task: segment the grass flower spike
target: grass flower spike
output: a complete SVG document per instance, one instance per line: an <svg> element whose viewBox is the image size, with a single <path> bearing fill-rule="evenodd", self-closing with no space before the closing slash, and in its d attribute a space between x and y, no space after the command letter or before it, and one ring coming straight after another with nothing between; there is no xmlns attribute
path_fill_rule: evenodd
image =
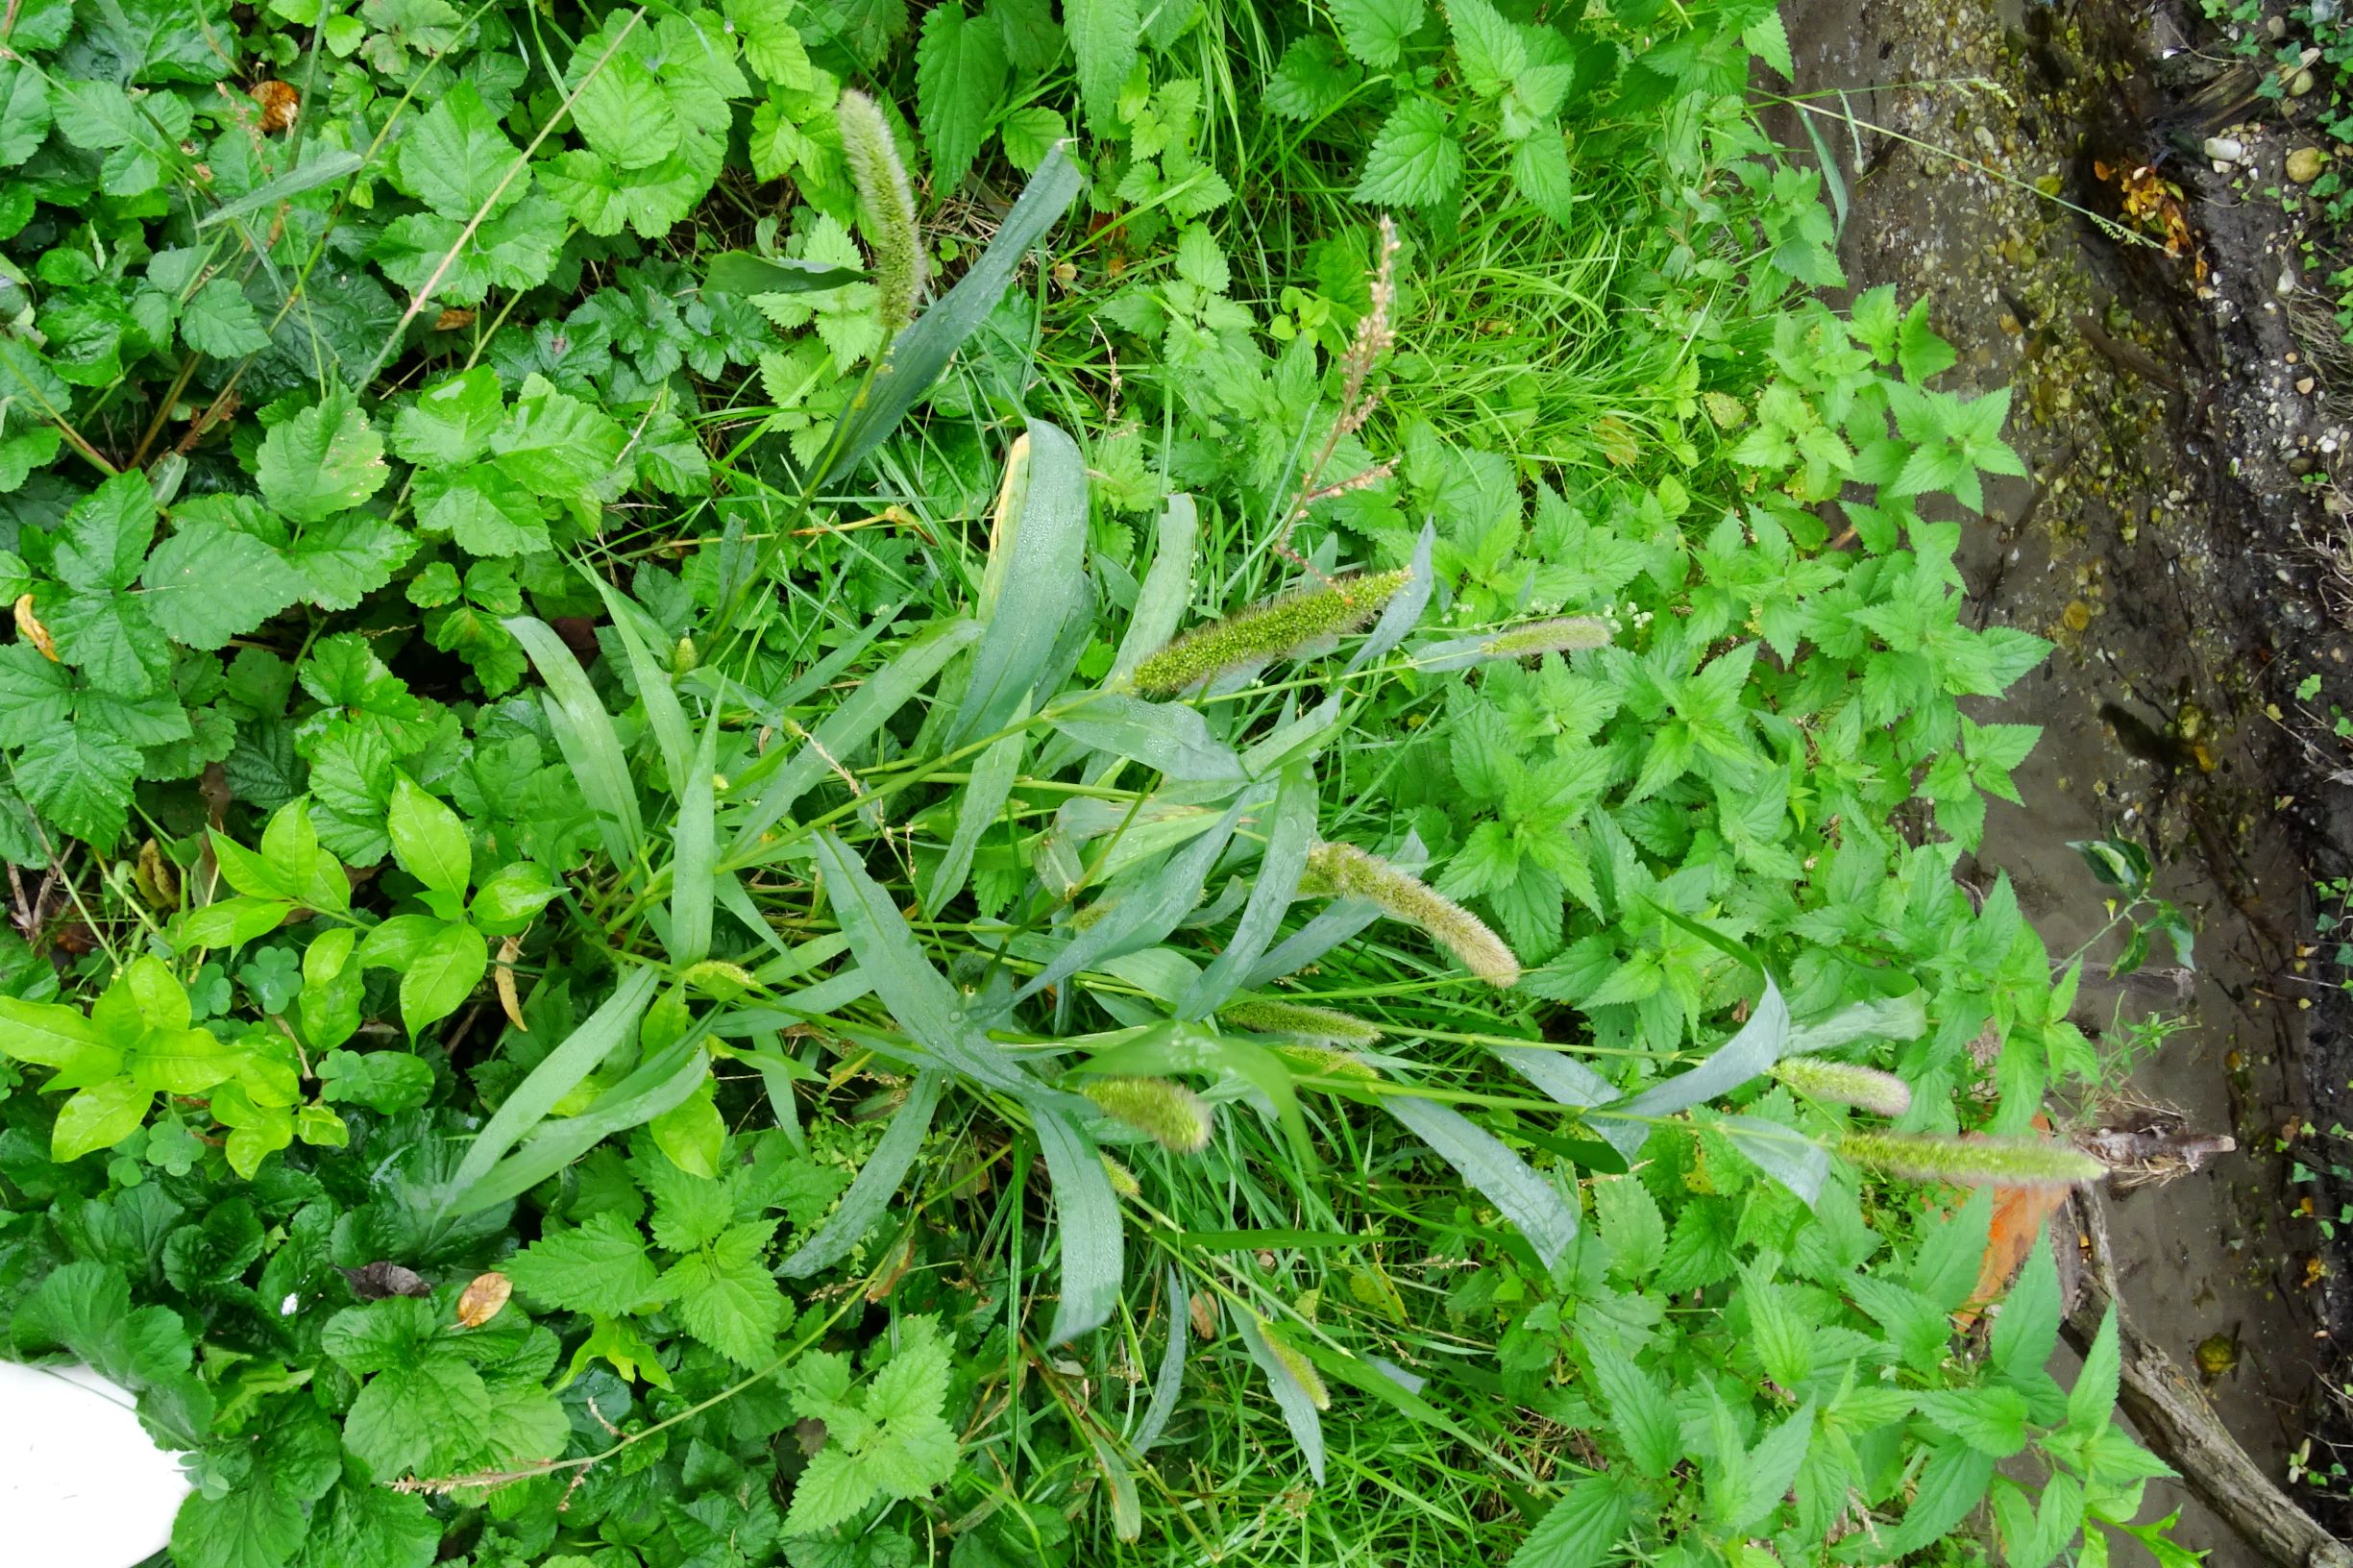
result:
<svg viewBox="0 0 2353 1568"><path fill-rule="evenodd" d="M1501 989L1516 984L1521 972L1518 960L1501 939L1474 914L1410 874L1353 845L1327 842L1311 848L1301 889L1303 895L1358 897L1375 905L1388 918L1421 929L1480 978Z"/></svg>
<svg viewBox="0 0 2353 1568"><path fill-rule="evenodd" d="M1372 619L1411 578L1408 568L1356 576L1262 602L1183 635L1139 664L1132 678L1136 689L1147 697L1168 698L1219 674L1291 654L1357 629Z"/></svg>
<svg viewBox="0 0 2353 1568"><path fill-rule="evenodd" d="M1169 1080L1146 1077L1101 1077L1081 1085L1081 1092L1105 1114L1148 1136L1169 1152L1181 1154L1196 1153L1208 1144L1214 1122L1210 1109L1192 1090Z"/></svg>
<svg viewBox="0 0 2353 1568"><path fill-rule="evenodd" d="M1879 1070L1819 1057L1800 1056L1782 1059L1769 1069L1772 1076L1795 1090L1816 1099L1848 1105L1889 1118L1900 1117L1909 1110L1911 1099L1909 1088L1901 1079Z"/></svg>
<svg viewBox="0 0 2353 1568"><path fill-rule="evenodd" d="M1838 1151L1856 1164L1900 1177L1963 1186L1998 1185L2006 1187L2042 1188L2075 1186L2099 1180L2109 1172L2105 1164L2065 1143L2030 1138L1963 1138L1946 1135L1850 1132L1841 1140Z"/></svg>
<svg viewBox="0 0 2353 1568"><path fill-rule="evenodd" d="M1218 1013L1219 1019L1243 1030L1283 1037L1308 1044L1369 1046L1383 1039L1383 1030L1350 1015L1332 1009L1279 1000L1248 1000L1228 1005Z"/></svg>
<svg viewBox="0 0 2353 1568"><path fill-rule="evenodd" d="M911 184L897 153L887 120L870 98L854 89L842 92L837 110L844 153L869 226L874 252L874 274L885 330L893 334L910 323L925 282L925 265Z"/></svg>

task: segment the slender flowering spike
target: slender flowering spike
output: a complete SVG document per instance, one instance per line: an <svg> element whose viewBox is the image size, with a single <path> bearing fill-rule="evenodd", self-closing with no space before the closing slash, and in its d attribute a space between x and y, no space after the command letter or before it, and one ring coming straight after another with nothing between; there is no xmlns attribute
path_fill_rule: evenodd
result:
<svg viewBox="0 0 2353 1568"><path fill-rule="evenodd" d="M1098 1151L1098 1157L1115 1193L1123 1199L1134 1200L1140 1196L1141 1190L1137 1179L1129 1169L1107 1154Z"/></svg>
<svg viewBox="0 0 2353 1568"><path fill-rule="evenodd" d="M2109 1173L2105 1164L2065 1143L2027 1138L1963 1138L1942 1135L1850 1132L1840 1140L1839 1151L1853 1163L1893 1175L1962 1186L1992 1185L2024 1188L2067 1187L2097 1181Z"/></svg>
<svg viewBox="0 0 2353 1568"><path fill-rule="evenodd" d="M1247 1031L1284 1037L1309 1044L1370 1046L1384 1037L1379 1028L1359 1018L1332 1009L1278 1000L1244 1000L1220 1010L1220 1019Z"/></svg>
<svg viewBox="0 0 2353 1568"><path fill-rule="evenodd" d="M1330 1406L1329 1390L1312 1361L1284 1339L1263 1318L1257 1318L1257 1327L1269 1354L1300 1386L1317 1410L1327 1410Z"/></svg>
<svg viewBox="0 0 2353 1568"><path fill-rule="evenodd" d="M1189 632L1140 662L1131 677L1136 690L1149 697L1170 697L1221 674L1296 652L1321 641L1353 631L1373 618L1411 578L1409 568L1354 576L1251 606L1220 621Z"/></svg>
<svg viewBox="0 0 2353 1568"><path fill-rule="evenodd" d="M854 90L845 90L837 103L837 119L846 161L870 231L882 320L887 331L895 333L913 319L915 304L925 283L925 267L912 188L885 118L870 98Z"/></svg>
<svg viewBox="0 0 2353 1568"><path fill-rule="evenodd" d="M1610 628L1606 623L1590 617L1560 617L1508 629L1485 640L1483 650L1491 658L1520 658L1543 653L1602 647L1610 643Z"/></svg>
<svg viewBox="0 0 2353 1568"><path fill-rule="evenodd" d="M1815 1057L1799 1056L1781 1059L1769 1069L1771 1075L1797 1090L1818 1099L1852 1106L1885 1117L1900 1117L1910 1107L1910 1090L1901 1078L1865 1066Z"/></svg>
<svg viewBox="0 0 2353 1568"><path fill-rule="evenodd" d="M1172 1153L1192 1154L1206 1146L1213 1127L1211 1110L1188 1088L1164 1079L1142 1077L1105 1077L1089 1080L1080 1090L1101 1112L1140 1131Z"/></svg>
<svg viewBox="0 0 2353 1568"><path fill-rule="evenodd" d="M1380 1075L1378 1071L1350 1052L1322 1045L1305 1044L1287 1044L1274 1047L1274 1054L1301 1075L1328 1078L1348 1078L1378 1082Z"/></svg>
<svg viewBox="0 0 2353 1568"><path fill-rule="evenodd" d="M1521 972L1517 958L1500 938L1471 912L1407 872L1351 845L1319 842L1309 851L1307 871L1299 887L1303 895L1355 897L1372 903L1388 918L1420 928L1479 977L1501 989L1516 984Z"/></svg>

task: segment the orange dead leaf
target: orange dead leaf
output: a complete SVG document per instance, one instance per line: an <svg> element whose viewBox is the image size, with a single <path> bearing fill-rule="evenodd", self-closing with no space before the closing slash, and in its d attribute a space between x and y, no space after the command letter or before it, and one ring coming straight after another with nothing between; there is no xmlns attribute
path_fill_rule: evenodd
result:
<svg viewBox="0 0 2353 1568"><path fill-rule="evenodd" d="M457 1303L456 1315L458 1323L467 1328L478 1328L499 1314L512 1293L511 1282L502 1273L490 1271L477 1276L466 1287Z"/></svg>
<svg viewBox="0 0 2353 1568"><path fill-rule="evenodd" d="M436 317L433 330L445 331L456 330L472 324L477 318L477 312L472 309L452 307L441 310Z"/></svg>
<svg viewBox="0 0 2353 1568"><path fill-rule="evenodd" d="M1977 1305L1998 1300L2020 1271L2046 1221L2063 1205L2071 1190L2064 1187L1996 1187L1988 1242L1969 1305L1952 1314L1956 1326L1965 1330L1978 1318ZM2051 1129L2047 1118L2039 1115L2032 1121L2037 1130L2047 1133Z"/></svg>
<svg viewBox="0 0 2353 1568"><path fill-rule="evenodd" d="M51 635L34 613L34 594L27 592L15 600L13 610L15 623L21 634L50 662L60 662Z"/></svg>
<svg viewBox="0 0 2353 1568"><path fill-rule="evenodd" d="M257 84L249 89L249 94L261 109L260 129L266 134L285 131L293 125L298 115L299 94L291 85L280 81L268 80Z"/></svg>
<svg viewBox="0 0 2353 1568"><path fill-rule="evenodd" d="M518 933L507 938L502 943L494 971L494 984L502 1011L510 1024L520 1033L527 1033L527 1025L520 1007L512 965L522 950L522 935Z"/></svg>

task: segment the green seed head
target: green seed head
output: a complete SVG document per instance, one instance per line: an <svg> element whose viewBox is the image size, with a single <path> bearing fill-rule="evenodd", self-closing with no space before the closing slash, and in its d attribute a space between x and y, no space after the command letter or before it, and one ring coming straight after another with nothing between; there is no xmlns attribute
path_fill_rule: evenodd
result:
<svg viewBox="0 0 2353 1568"><path fill-rule="evenodd" d="M1311 1360L1285 1340L1262 1317L1257 1323L1261 1336L1272 1357L1300 1386L1317 1410L1329 1409L1330 1398L1328 1388Z"/></svg>
<svg viewBox="0 0 2353 1568"><path fill-rule="evenodd" d="M2107 1165L2066 1143L2024 1138L1963 1138L1942 1135L1850 1132L1840 1140L1840 1152L1856 1164L1905 1178L1965 1186L1992 1185L2047 1188L2073 1186L2096 1181L2107 1175Z"/></svg>
<svg viewBox="0 0 2353 1568"><path fill-rule="evenodd" d="M1192 1090L1169 1080L1144 1077L1105 1077L1089 1080L1080 1090L1105 1114L1142 1133L1172 1153L1192 1154L1207 1146L1213 1125L1211 1110Z"/></svg>
<svg viewBox="0 0 2353 1568"><path fill-rule="evenodd" d="M1123 1199L1132 1200L1140 1197L1141 1188L1133 1173L1125 1166L1107 1154L1098 1151L1098 1157L1116 1195Z"/></svg>
<svg viewBox="0 0 2353 1568"><path fill-rule="evenodd" d="M1338 578L1326 585L1268 600L1185 634L1142 661L1131 675L1135 690L1148 697L1171 697L1219 674L1291 654L1359 628L1373 618L1411 578L1408 569Z"/></svg>
<svg viewBox="0 0 2353 1568"><path fill-rule="evenodd" d="M895 333L913 319L915 304L924 284L924 261L912 188L886 119L870 99L856 90L845 90L838 101L837 116L845 156L873 246L875 281L885 331Z"/></svg>
<svg viewBox="0 0 2353 1568"><path fill-rule="evenodd" d="M1407 872L1352 845L1325 842L1312 846L1299 889L1304 896L1356 897L1376 905L1387 918L1418 927L1481 979L1500 988L1515 985L1521 973L1517 958L1500 938L1471 912Z"/></svg>
<svg viewBox="0 0 2353 1568"><path fill-rule="evenodd" d="M1512 658L1605 646L1610 642L1610 629L1605 622L1587 617L1564 617L1534 623L1502 632L1487 640L1483 649L1493 658Z"/></svg>
<svg viewBox="0 0 2353 1568"><path fill-rule="evenodd" d="M1248 1000L1230 1005L1219 1012L1220 1019L1243 1030L1281 1037L1309 1044L1369 1046L1382 1039L1382 1030L1362 1020L1332 1009L1277 1000Z"/></svg>
<svg viewBox="0 0 2353 1568"><path fill-rule="evenodd" d="M1817 1057L1800 1056L1782 1059L1770 1069L1771 1075L1793 1089L1816 1099L1852 1106L1890 1119L1903 1115L1910 1106L1910 1089L1901 1079L1876 1069Z"/></svg>
<svg viewBox="0 0 2353 1568"><path fill-rule="evenodd" d="M1295 1071L1305 1076L1379 1081L1380 1075L1378 1071L1348 1051L1328 1046L1311 1044L1286 1044L1273 1047L1274 1054Z"/></svg>

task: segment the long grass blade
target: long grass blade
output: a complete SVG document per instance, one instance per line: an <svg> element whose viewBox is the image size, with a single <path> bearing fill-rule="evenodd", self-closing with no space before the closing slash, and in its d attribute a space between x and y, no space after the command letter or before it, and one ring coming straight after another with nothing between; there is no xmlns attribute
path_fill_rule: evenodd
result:
<svg viewBox="0 0 2353 1568"><path fill-rule="evenodd" d="M1029 737L1018 730L993 743L975 762L959 805L956 825L946 850L925 887L921 903L927 917L935 917L962 890L983 835L999 818L1018 772L1021 756ZM1026 704L1014 710L1016 722L1027 716Z"/></svg>
<svg viewBox="0 0 2353 1568"><path fill-rule="evenodd" d="M1035 421L1016 443L994 520L979 611L988 627L974 652L966 690L943 743L950 749L968 737L1003 727L1045 669L1080 595L1088 522L1088 492L1084 459L1071 438L1050 424Z"/></svg>
<svg viewBox="0 0 2353 1568"><path fill-rule="evenodd" d="M607 1000L543 1059L501 1105L475 1139L452 1181L452 1192L463 1198L522 1138L550 1115L554 1106L589 1076L617 1046L633 1037L637 1024L651 1000L660 979L657 970L640 968L621 982Z"/></svg>
<svg viewBox="0 0 2353 1568"><path fill-rule="evenodd" d="M1286 768L1277 794L1262 864L1249 901L1228 943L1179 1002L1177 1017L1190 1020L1205 1017L1236 993L1243 976L1264 952L1294 898L1316 827L1317 791L1312 770L1303 761Z"/></svg>
<svg viewBox="0 0 2353 1568"><path fill-rule="evenodd" d="M1315 1400L1298 1377L1276 1353L1267 1340L1261 1320L1246 1308L1234 1312L1235 1323L1249 1353L1265 1375L1281 1414L1300 1448L1314 1481L1320 1485L1325 1478L1326 1455L1320 1418Z"/></svg>
<svg viewBox="0 0 2353 1568"><path fill-rule="evenodd" d="M1172 1265L1166 1270L1164 1313L1168 1323L1168 1338L1154 1384L1152 1398L1128 1446L1140 1458L1159 1442L1175 1411L1180 1394L1188 1350L1189 1324L1189 1296L1180 1271Z"/></svg>
<svg viewBox="0 0 2353 1568"><path fill-rule="evenodd" d="M818 1231L779 1265L777 1272L785 1278L805 1278L836 1263L850 1251L887 1208L914 1163L929 1132L945 1079L941 1069L919 1070L911 1083L908 1095L833 1213Z"/></svg>
<svg viewBox="0 0 2353 1568"><path fill-rule="evenodd" d="M815 478L819 485L849 474L865 461L935 381L961 346L993 310L1023 257L1058 220L1084 185L1084 176L1058 143L1026 184L978 262L943 297L895 339L881 367L842 423Z"/></svg>
<svg viewBox="0 0 2353 1568"><path fill-rule="evenodd" d="M658 626L637 604L600 577L594 581L607 607L612 625L623 644L661 757L674 798L683 797L694 741L687 718L671 682L668 663L654 653L654 644L661 634Z"/></svg>
<svg viewBox="0 0 2353 1568"><path fill-rule="evenodd" d="M349 177L364 167L365 160L359 153L340 149L327 152L254 190L201 216L193 226L199 231L223 224L273 206L291 197Z"/></svg>
<svg viewBox="0 0 2353 1568"><path fill-rule="evenodd" d="M1181 623L1189 596L1194 551L1198 530L1198 507L1192 496L1180 492L1167 497L1157 525L1155 553L1141 584L1106 684L1115 685L1146 657L1170 642Z"/></svg>
<svg viewBox="0 0 2353 1568"><path fill-rule="evenodd" d="M560 749L575 775L609 856L623 867L637 863L644 846L644 830L635 790L613 723L571 650L551 627L533 617L514 617L502 623L522 644L545 682L544 706Z"/></svg>
<svg viewBox="0 0 2353 1568"><path fill-rule="evenodd" d="M736 867L758 859L758 837L785 818L799 796L851 754L938 673L952 656L980 636L983 629L975 623L962 619L935 624L914 637L883 669L864 681L780 767L732 838L726 862ZM757 769L748 771L741 783L747 788L760 776Z"/></svg>
<svg viewBox="0 0 2353 1568"><path fill-rule="evenodd" d="M1052 1180L1056 1233L1061 1252L1060 1296L1048 1342L1058 1345L1102 1325L1116 1305L1123 1267L1122 1223L1116 1196L1094 1142L1073 1117L1058 1108L1032 1103L1032 1121Z"/></svg>
<svg viewBox="0 0 2353 1568"><path fill-rule="evenodd" d="M992 1089L1026 1093L1039 1088L1038 1081L972 1022L957 991L925 958L895 903L854 853L828 830L816 837L817 857L831 906L861 969L907 1035L942 1065Z"/></svg>
<svg viewBox="0 0 2353 1568"><path fill-rule="evenodd" d="M1071 940L1066 947L1016 994L1017 1002L1066 979L1096 960L1154 944L1169 934L1198 901L1209 874L1229 841L1246 803L1238 800L1212 828L1140 882L1108 899L1108 906Z"/></svg>
<svg viewBox="0 0 2353 1568"><path fill-rule="evenodd" d="M710 953L717 877L714 776L720 723L716 708L707 719L680 795L673 840L670 958L680 968L699 962Z"/></svg>
<svg viewBox="0 0 2353 1568"><path fill-rule="evenodd" d="M1576 1210L1557 1188L1494 1137L1451 1109L1405 1094L1382 1096L1381 1106L1434 1150L1523 1233L1548 1269L1575 1239L1580 1226Z"/></svg>
<svg viewBox="0 0 2353 1568"><path fill-rule="evenodd" d="M520 1195L574 1163L605 1139L646 1124L676 1106L702 1086L710 1073L709 1054L688 1041L661 1052L602 1095L578 1115L549 1123L513 1154L494 1167L459 1199L457 1210L467 1212Z"/></svg>

